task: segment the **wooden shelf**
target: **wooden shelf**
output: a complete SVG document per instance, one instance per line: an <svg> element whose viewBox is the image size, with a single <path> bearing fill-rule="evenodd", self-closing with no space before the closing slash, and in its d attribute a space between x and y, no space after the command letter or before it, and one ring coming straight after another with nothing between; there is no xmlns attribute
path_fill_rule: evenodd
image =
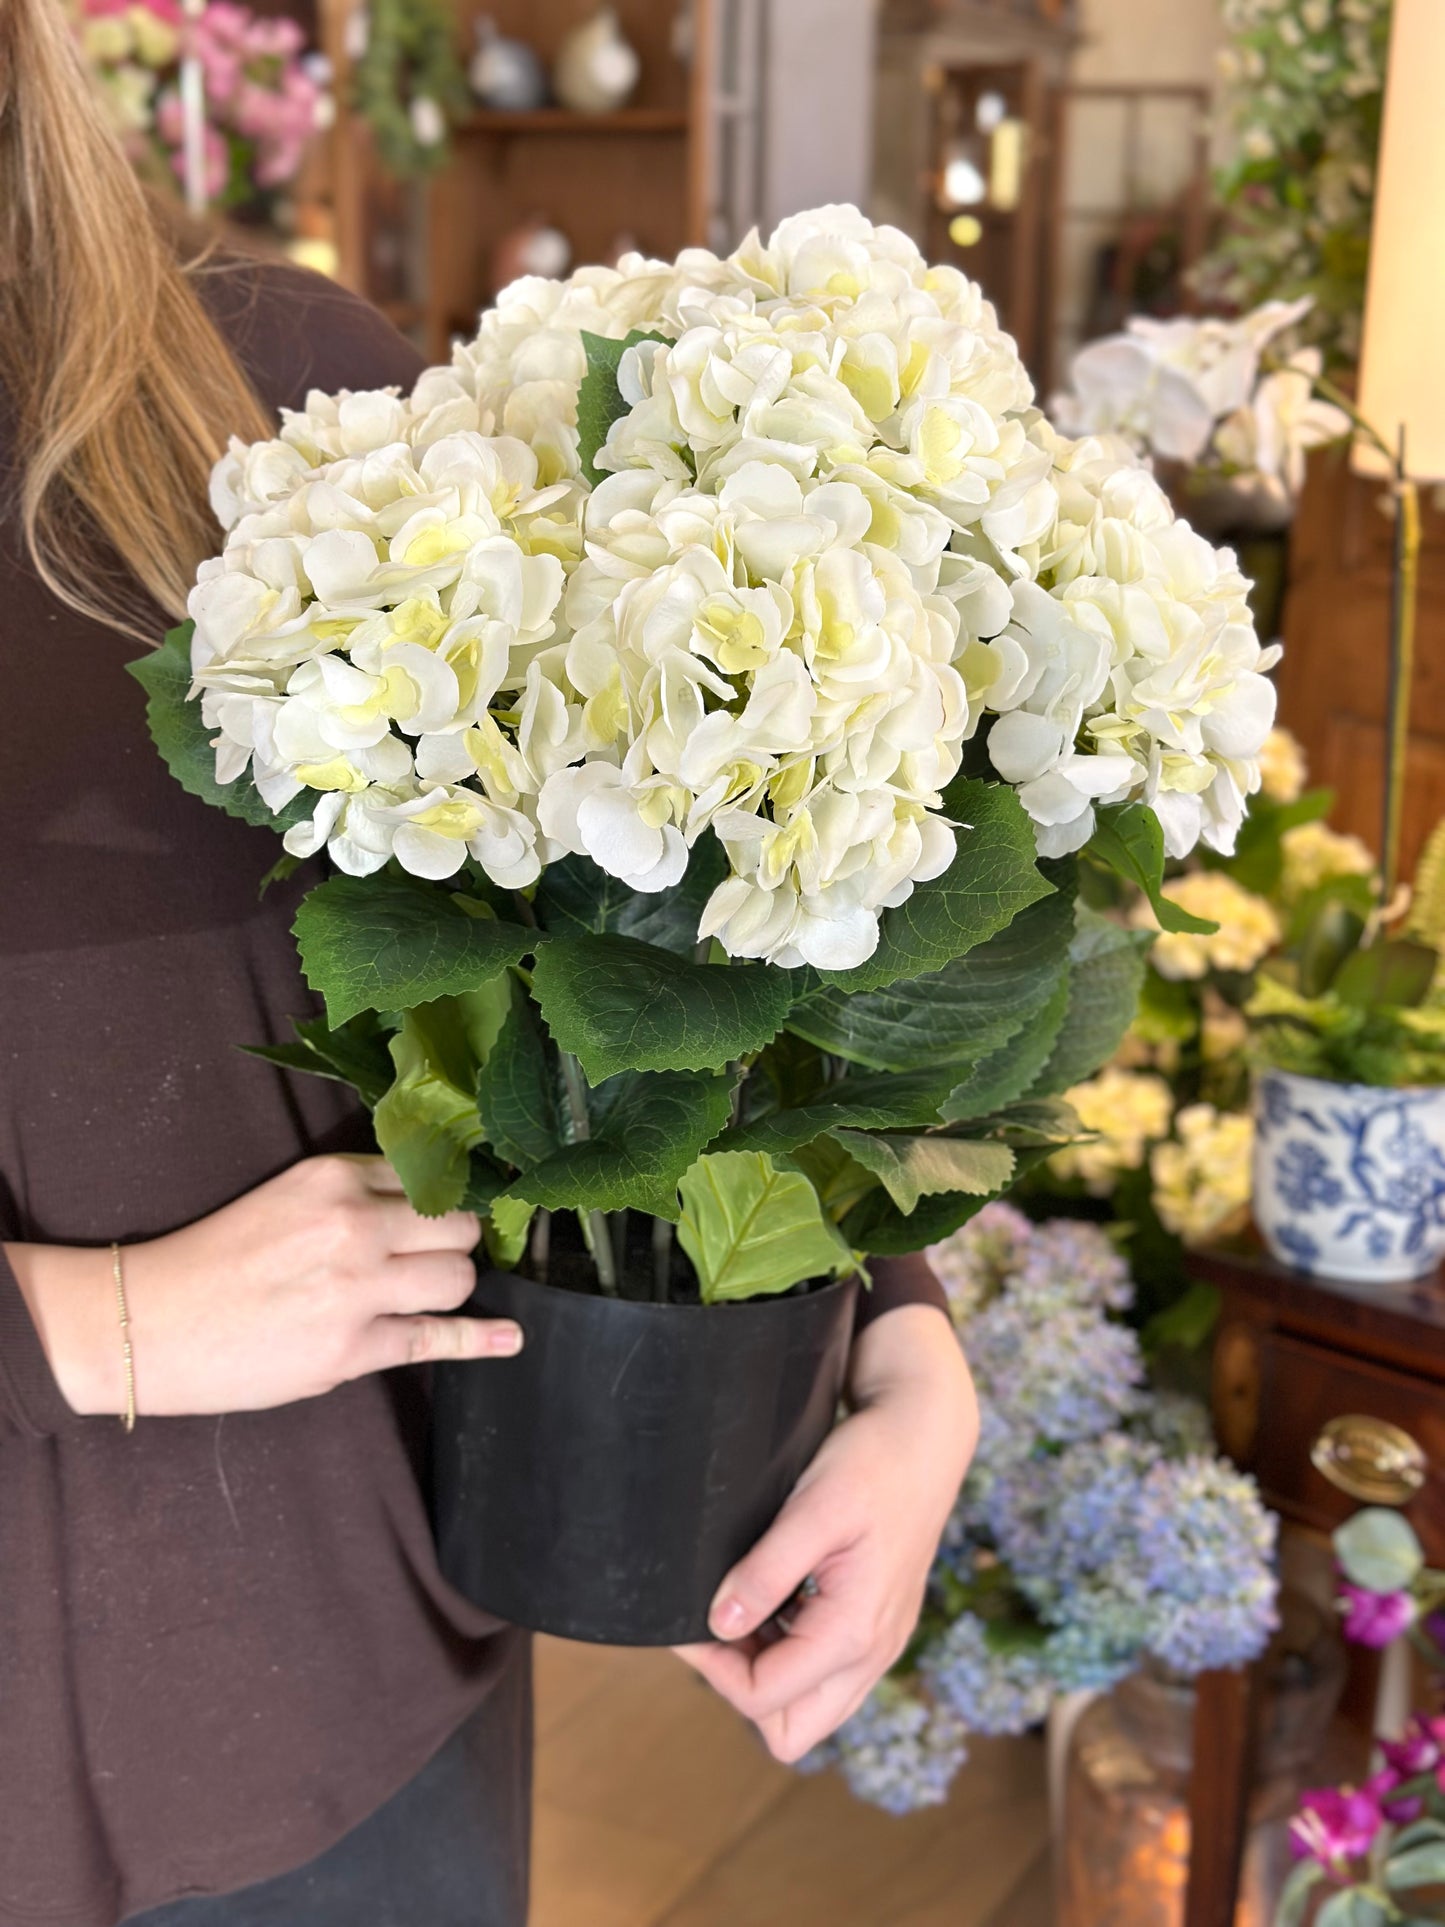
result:
<svg viewBox="0 0 1445 1927"><path fill-rule="evenodd" d="M459 124L457 131L460 136L490 137L524 135L546 136L551 135L685 135L689 130L689 114L685 109L639 107L602 114L580 114L559 107L524 111L478 111Z"/></svg>

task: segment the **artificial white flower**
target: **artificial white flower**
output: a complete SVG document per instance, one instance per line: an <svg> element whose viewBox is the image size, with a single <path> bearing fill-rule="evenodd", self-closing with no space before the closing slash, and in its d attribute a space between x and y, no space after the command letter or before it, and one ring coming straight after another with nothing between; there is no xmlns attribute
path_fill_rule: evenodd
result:
<svg viewBox="0 0 1445 1927"><path fill-rule="evenodd" d="M730 864L699 925L733 954L839 970L864 962L878 942L880 915L946 868L966 831L948 821L943 798L973 737L1033 818L1040 853L1061 856L1088 841L1100 806L1146 800L1180 855L1201 837L1227 849L1258 774L1273 701L1237 567L1186 528L1131 449L1102 435L1070 442L1039 417L1024 364L975 284L851 208L820 208L718 257L703 250L512 285L445 369L429 369L411 393L312 394L268 442L230 448L212 488L228 541L194 589L192 669L223 782L252 781L274 810L310 791L311 816L288 833L288 847L361 875L389 861L434 878L477 862L501 887L522 887L561 854L580 855L644 892L674 886L701 836L716 834ZM1155 414L1175 388L1224 396L1267 329L1256 320L1239 341L1141 335L1126 352L1153 358ZM617 359L621 411L596 459L598 486L582 476L577 411L590 334L619 343L640 332Z"/></svg>

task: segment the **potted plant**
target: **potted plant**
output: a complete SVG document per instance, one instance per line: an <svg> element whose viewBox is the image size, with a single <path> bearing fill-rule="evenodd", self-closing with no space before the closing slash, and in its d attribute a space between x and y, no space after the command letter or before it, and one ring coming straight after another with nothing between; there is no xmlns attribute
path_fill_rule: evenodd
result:
<svg viewBox="0 0 1445 1927"><path fill-rule="evenodd" d="M327 1010L263 1056L352 1082L374 1108L377 1139L419 1210L481 1212L487 1253L476 1304L518 1317L528 1343L506 1375L449 1367L438 1385L438 1529L447 1570L482 1603L533 1626L635 1643L700 1637L714 1583L763 1528L832 1418L851 1315L851 1275L950 1232L1074 1129L1057 1096L1108 1057L1134 1010L1140 937L1078 902L1076 854L1086 844L1157 896L1165 851L1233 841L1274 706L1238 569L1175 518L1145 468L1125 451L1060 438L1036 412L1019 356L974 285L850 209L822 209L736 250L519 283L414 394L314 395L270 443L232 449L212 487L228 539L193 591L190 626L138 664L156 741L186 788L283 835L288 864L326 852L338 872L306 895L296 925L303 965ZM1159 898L1172 928L1203 927Z"/></svg>
<svg viewBox="0 0 1445 1927"><path fill-rule="evenodd" d="M1440 991L1440 950L1445 941L1445 826L1440 826L1426 847L1407 912L1389 921L1377 901L1373 878L1332 878L1299 908L1284 951L1263 968L1249 1009L1257 1067L1254 1211L1264 1237L1279 1260L1331 1278L1385 1282L1423 1276L1445 1258L1445 1004Z"/></svg>

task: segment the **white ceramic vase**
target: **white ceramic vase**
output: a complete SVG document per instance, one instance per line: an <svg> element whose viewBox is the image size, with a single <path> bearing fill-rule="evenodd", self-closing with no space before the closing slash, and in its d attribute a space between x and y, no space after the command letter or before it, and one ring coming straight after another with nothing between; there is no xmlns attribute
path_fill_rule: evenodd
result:
<svg viewBox="0 0 1445 1927"><path fill-rule="evenodd" d="M1283 1263L1323 1277L1359 1282L1397 1282L1429 1274L1445 1257L1445 1088L1395 1089L1332 1083L1291 1073L1268 1071L1258 1074L1255 1087L1254 1216L1269 1249Z"/></svg>
<svg viewBox="0 0 1445 1927"><path fill-rule="evenodd" d="M625 38L614 9L606 5L568 37L560 51L552 79L558 100L575 112L593 114L613 111L623 106L632 95L640 79L641 63L637 52Z"/></svg>
<svg viewBox="0 0 1445 1927"><path fill-rule="evenodd" d="M483 15L476 23L477 46L468 69L472 91L483 106L496 111L527 111L544 105L548 96L548 83L543 65L535 51L524 42L501 35L492 19Z"/></svg>

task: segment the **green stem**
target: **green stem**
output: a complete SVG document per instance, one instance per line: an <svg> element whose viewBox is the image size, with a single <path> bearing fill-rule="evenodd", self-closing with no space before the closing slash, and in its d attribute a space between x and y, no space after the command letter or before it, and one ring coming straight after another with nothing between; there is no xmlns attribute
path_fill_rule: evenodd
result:
<svg viewBox="0 0 1445 1927"><path fill-rule="evenodd" d="M673 1234L673 1226L668 1220L656 1217L653 1221L652 1242L653 1270L653 1297L655 1302L664 1303L668 1301L670 1289Z"/></svg>
<svg viewBox="0 0 1445 1927"><path fill-rule="evenodd" d="M618 1297L618 1273L610 1226L606 1214L595 1209L590 1211L579 1210L578 1215L585 1243L592 1258L602 1292L609 1297ZM572 1053L559 1052L563 1081L574 1142L581 1142L591 1137L586 1102L586 1088L580 1065Z"/></svg>
<svg viewBox="0 0 1445 1927"><path fill-rule="evenodd" d="M1396 521L1391 608L1391 634L1386 771L1382 843L1384 902L1390 904L1398 887L1415 660L1415 633L1420 543L1420 511L1417 485L1404 474L1401 462L1395 483Z"/></svg>

